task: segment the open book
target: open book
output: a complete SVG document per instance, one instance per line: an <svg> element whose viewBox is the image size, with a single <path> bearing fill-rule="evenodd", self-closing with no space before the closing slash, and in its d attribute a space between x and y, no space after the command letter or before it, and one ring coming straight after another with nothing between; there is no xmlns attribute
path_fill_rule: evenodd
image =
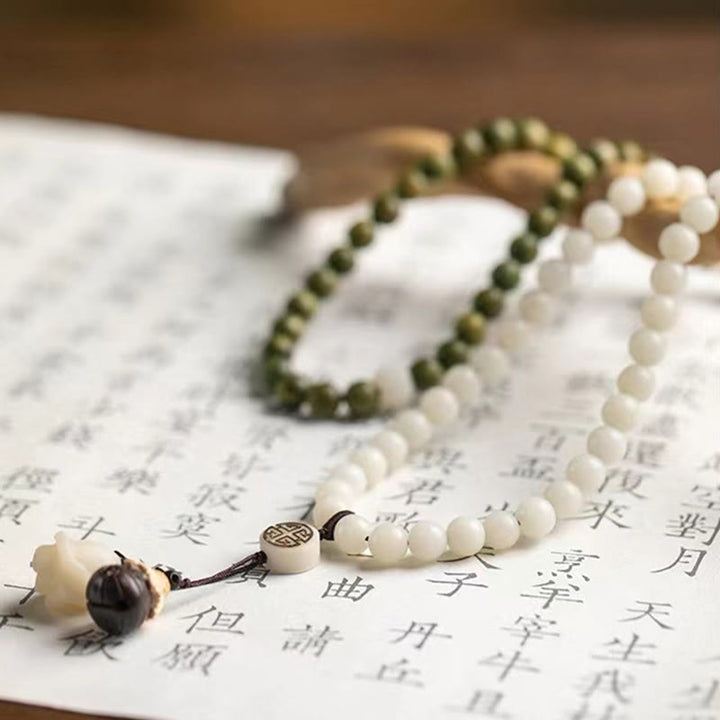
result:
<svg viewBox="0 0 720 720"><path fill-rule="evenodd" d="M386 569L327 553L319 567L303 575L273 576L259 568L214 586L170 594L164 613L128 638L109 637L94 629L87 617L53 623L33 590L32 551L62 529L74 538L91 538L133 557L174 566L192 577L210 573L253 551L266 524L307 516L314 487L347 450L377 431L378 424L307 423L270 412L252 390L253 368L266 327L304 275L336 242L363 207L318 212L291 226L276 221L281 189L293 166L292 156L279 152L178 140L83 124L4 116L0 123L0 692L1 698L119 716L151 718L422 718L487 717L521 720L711 720L720 714L720 284L707 272L691 269L688 297L655 393L631 439L626 458L581 512L542 542L461 560ZM559 474L593 425L614 376L627 362L625 342L647 285L650 260L617 243L600 249L558 319L524 352L505 385L488 389L461 421L370 497L367 516L411 525L418 517L441 521L511 505ZM492 199L442 198L409 203L400 221L363 254L356 272L319 313L298 351L298 369L344 382L371 375L381 363L406 362L443 338L449 321L463 310L523 221L521 211Z"/></svg>

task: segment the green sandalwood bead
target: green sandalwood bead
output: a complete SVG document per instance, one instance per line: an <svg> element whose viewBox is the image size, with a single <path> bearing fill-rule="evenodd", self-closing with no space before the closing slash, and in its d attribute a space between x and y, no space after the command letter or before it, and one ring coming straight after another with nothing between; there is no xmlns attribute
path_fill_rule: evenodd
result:
<svg viewBox="0 0 720 720"><path fill-rule="evenodd" d="M420 359L411 366L411 371L416 388L423 390L435 386L441 381L443 373L443 368L436 360L430 359Z"/></svg>
<svg viewBox="0 0 720 720"><path fill-rule="evenodd" d="M552 206L560 210L564 210L572 206L578 201L580 193L577 185L568 180L561 180L549 190L547 197L547 203Z"/></svg>
<svg viewBox="0 0 720 720"><path fill-rule="evenodd" d="M629 140L619 142L619 153L621 158L626 161L633 162L641 162L644 158L645 154L641 146L637 142Z"/></svg>
<svg viewBox="0 0 720 720"><path fill-rule="evenodd" d="M514 121L508 118L498 118L484 128L483 133L486 142L491 149L496 153L506 151L517 147L518 141L518 130Z"/></svg>
<svg viewBox="0 0 720 720"><path fill-rule="evenodd" d="M337 285L338 279L336 272L329 268L322 268L310 274L307 280L307 287L317 296L323 298L331 294L335 289Z"/></svg>
<svg viewBox="0 0 720 720"><path fill-rule="evenodd" d="M487 318L497 317L502 311L504 302L504 295L503 291L496 287L492 287L481 291L474 297L474 305L476 310Z"/></svg>
<svg viewBox="0 0 720 720"><path fill-rule="evenodd" d="M305 320L299 315L293 313L284 315L277 320L274 327L275 332L282 333L294 339L298 339L304 331L305 327Z"/></svg>
<svg viewBox="0 0 720 720"><path fill-rule="evenodd" d="M550 138L547 147L548 154L562 161L567 160L577 154L578 150L577 144L570 136L563 133L553 133Z"/></svg>
<svg viewBox="0 0 720 720"><path fill-rule="evenodd" d="M354 262L354 254L351 247L339 247L330 253L327 262L331 269L340 274L348 273L353 268Z"/></svg>
<svg viewBox="0 0 720 720"><path fill-rule="evenodd" d="M275 355L285 357L289 356L291 354L294 342L292 338L287 335L280 333L275 333L268 341L265 348L265 355L269 357Z"/></svg>
<svg viewBox="0 0 720 720"><path fill-rule="evenodd" d="M285 374L279 378L274 388L274 396L282 407L289 409L295 409L299 407L304 397L304 389L300 380L297 376L290 374Z"/></svg>
<svg viewBox="0 0 720 720"><path fill-rule="evenodd" d="M588 153L582 152L564 161L562 174L564 178L569 180L579 186L582 186L597 176L598 168L592 157Z"/></svg>
<svg viewBox="0 0 720 720"><path fill-rule="evenodd" d="M549 128L541 119L531 117L522 119L517 123L518 138L520 147L526 149L542 151L547 148L551 135Z"/></svg>
<svg viewBox="0 0 720 720"><path fill-rule="evenodd" d="M479 159L483 157L486 149L484 138L478 130L474 129L467 129L458 134L453 140L452 149L453 156L459 168L466 169Z"/></svg>
<svg viewBox="0 0 720 720"><path fill-rule="evenodd" d="M524 264L530 263L536 258L538 251L538 241L537 236L530 232L526 232L514 239L510 248L510 253L513 259L519 263Z"/></svg>
<svg viewBox="0 0 720 720"><path fill-rule="evenodd" d="M290 312L297 314L306 319L313 315L317 308L317 296L312 292L308 290L302 290L292 297L289 301L287 307Z"/></svg>
<svg viewBox="0 0 720 720"><path fill-rule="evenodd" d="M429 180L438 181L450 177L454 171L454 166L451 158L444 156L433 155L422 158L418 164L418 168Z"/></svg>
<svg viewBox="0 0 720 720"><path fill-rule="evenodd" d="M419 169L413 169L404 173L399 182L397 188L397 192L399 197L404 199L417 197L426 191L428 182L426 177Z"/></svg>
<svg viewBox="0 0 720 720"><path fill-rule="evenodd" d="M374 233L374 224L369 220L365 220L356 223L352 226L349 232L349 238L353 247L358 248L366 247L373 241Z"/></svg>
<svg viewBox="0 0 720 720"><path fill-rule="evenodd" d="M549 204L533 211L530 215L528 222L528 229L541 238L546 236L552 232L558 224L559 218L557 210Z"/></svg>
<svg viewBox="0 0 720 720"><path fill-rule="evenodd" d="M373 213L375 221L382 223L388 223L392 222L397 218L399 211L398 197L391 193L387 193L376 199L373 208Z"/></svg>
<svg viewBox="0 0 720 720"><path fill-rule="evenodd" d="M455 328L458 338L471 345L479 344L484 339L486 326L485 317L479 313L473 312L467 312L460 316L456 322Z"/></svg>
<svg viewBox="0 0 720 720"><path fill-rule="evenodd" d="M305 394L305 399L308 403L310 417L318 419L329 419L333 417L337 409L339 402L339 396L336 390L328 383L320 383L310 386Z"/></svg>
<svg viewBox="0 0 720 720"><path fill-rule="evenodd" d="M270 388L274 388L280 379L287 374L287 363L284 357L282 357L277 355L266 358L263 362L263 374L266 385Z"/></svg>
<svg viewBox="0 0 720 720"><path fill-rule="evenodd" d="M597 139L593 141L587 151L595 161L598 167L604 167L618 160L620 156L619 149L615 143L607 139Z"/></svg>
<svg viewBox="0 0 720 720"><path fill-rule="evenodd" d="M492 279L495 286L504 290L509 290L514 288L519 284L520 278L520 269L518 264L513 260L508 260L496 266L492 274Z"/></svg>
<svg viewBox="0 0 720 720"><path fill-rule="evenodd" d="M353 384L349 387L346 395L346 399L352 416L358 418L365 418L370 417L377 412L379 405L379 389L374 383L362 381Z"/></svg>
<svg viewBox="0 0 720 720"><path fill-rule="evenodd" d="M468 348L467 344L460 340L451 340L440 345L437 351L437 357L440 363L444 368L448 368L458 364L466 363L468 355Z"/></svg>

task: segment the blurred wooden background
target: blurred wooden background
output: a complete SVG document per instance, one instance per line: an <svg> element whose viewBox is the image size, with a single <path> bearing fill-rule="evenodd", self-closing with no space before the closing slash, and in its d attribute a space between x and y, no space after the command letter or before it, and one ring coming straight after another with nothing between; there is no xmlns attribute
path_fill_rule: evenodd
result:
<svg viewBox="0 0 720 720"><path fill-rule="evenodd" d="M451 130L497 114L536 114L585 141L597 135L634 138L681 163L694 163L709 171L720 165L720 37L718 0L505 0L496 3L473 0L167 0L1 0L0 5L0 110L84 118L191 136L291 148L334 135L392 124L422 125ZM1 720L68 720L76 715L0 702Z"/></svg>

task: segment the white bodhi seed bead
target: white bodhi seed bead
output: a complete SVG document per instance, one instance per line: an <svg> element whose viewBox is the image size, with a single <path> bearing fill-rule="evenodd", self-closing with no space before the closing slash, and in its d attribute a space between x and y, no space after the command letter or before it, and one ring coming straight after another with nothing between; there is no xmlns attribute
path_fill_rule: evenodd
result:
<svg viewBox="0 0 720 720"><path fill-rule="evenodd" d="M622 216L630 216L636 214L642 210L646 201L646 194L642 183L637 177L620 177L612 181L608 189L607 196L610 203Z"/></svg>
<svg viewBox="0 0 720 720"><path fill-rule="evenodd" d="M640 401L646 401L651 397L655 386L655 378L653 372L649 368L635 364L631 364L624 369L620 374L617 381L617 386L620 391L635 398Z"/></svg>
<svg viewBox="0 0 720 720"><path fill-rule="evenodd" d="M708 177L707 184L707 189L708 193L716 202L720 203L720 170L717 170Z"/></svg>
<svg viewBox="0 0 720 720"><path fill-rule="evenodd" d="M355 491L359 493L364 491L367 486L367 477L364 470L359 465L347 462L337 466L331 471L330 476L331 480L337 479L347 483L352 486Z"/></svg>
<svg viewBox="0 0 720 720"><path fill-rule="evenodd" d="M419 559L427 562L436 560L445 552L447 545L447 539L445 530L437 524L429 521L420 521L412 525L408 534L408 544L411 554Z"/></svg>
<svg viewBox="0 0 720 720"><path fill-rule="evenodd" d="M420 397L419 408L427 417L433 425L441 426L449 424L455 421L459 415L459 403L455 395L447 388L441 386L437 386L424 391Z"/></svg>
<svg viewBox="0 0 720 720"><path fill-rule="evenodd" d="M486 544L490 547L497 550L502 550L507 549L515 545L520 536L520 532L518 522L515 516L511 512L500 510L495 510L490 513L484 521L485 532L486 536Z"/></svg>
<svg viewBox="0 0 720 720"><path fill-rule="evenodd" d="M476 554L482 549L485 543L485 529L482 521L476 518L465 516L458 516L452 520L447 529L447 540L450 551L455 555L461 557L468 557Z"/></svg>
<svg viewBox="0 0 720 720"><path fill-rule="evenodd" d="M409 405L413 398L415 390L411 372L405 366L387 366L379 369L376 374L375 381L380 393L381 406L386 410L400 409Z"/></svg>
<svg viewBox="0 0 720 720"><path fill-rule="evenodd" d="M554 259L543 262L540 266L538 272L538 284L540 288L554 294L560 294L569 288L572 280L571 265L563 260Z"/></svg>
<svg viewBox="0 0 720 720"><path fill-rule="evenodd" d="M525 320L531 324L546 325L552 322L555 316L557 307L556 298L548 292L541 290L535 290L525 293L521 298L519 304L519 309L520 313Z"/></svg>
<svg viewBox="0 0 720 720"><path fill-rule="evenodd" d="M644 325L650 329L662 332L671 329L675 324L677 320L677 305L674 299L667 295L656 294L648 297L644 300L641 309L641 317Z"/></svg>
<svg viewBox="0 0 720 720"><path fill-rule="evenodd" d="M608 425L622 431L627 431L633 428L637 422L639 409L637 401L633 398L627 395L618 392L607 399L602 408L601 415L604 422Z"/></svg>
<svg viewBox="0 0 720 720"><path fill-rule="evenodd" d="M581 225L588 231L592 233L594 237L600 240L607 239L614 237L618 234L622 226L622 219L618 211L607 200L597 200L588 204L584 210L581 217Z"/></svg>
<svg viewBox="0 0 720 720"><path fill-rule="evenodd" d="M488 384L493 385L500 383L507 377L510 365L508 356L502 349L491 345L484 345L473 349L470 354L470 361L481 379Z"/></svg>
<svg viewBox="0 0 720 720"><path fill-rule="evenodd" d="M392 423L392 429L400 433L406 440L411 451L418 450L427 443L431 439L433 432L432 426L425 414L416 409L410 409L399 412Z"/></svg>
<svg viewBox="0 0 720 720"><path fill-rule="evenodd" d="M516 517L518 521L521 534L526 537L533 540L541 539L550 533L555 526L557 519L553 505L546 499L542 497L534 496L525 499L520 504L516 512Z"/></svg>
<svg viewBox="0 0 720 720"><path fill-rule="evenodd" d="M655 159L650 161L645 165L642 176L642 180L647 196L653 198L660 198L673 196L677 193L678 183L678 172L676 166L668 160L662 159Z"/></svg>
<svg viewBox="0 0 720 720"><path fill-rule="evenodd" d="M398 432L389 429L380 432L371 439L371 443L379 449L385 457L388 463L389 470L395 470L404 464L407 459L409 452L409 448L408 443L404 436Z"/></svg>
<svg viewBox="0 0 720 720"><path fill-rule="evenodd" d="M651 366L655 365L661 361L664 356L666 348L666 342L664 336L655 331L646 328L642 328L635 331L631 336L629 342L629 351L633 359L640 365Z"/></svg>
<svg viewBox="0 0 720 720"><path fill-rule="evenodd" d="M682 201L695 196L707 194L707 179L703 171L696 167L692 166L681 166L678 170L678 182L677 195Z"/></svg>
<svg viewBox="0 0 720 720"><path fill-rule="evenodd" d="M315 499L318 501L327 497L333 497L342 501L349 502L355 497L356 493L350 484L340 479L332 479L319 485L315 493Z"/></svg>
<svg viewBox="0 0 720 720"><path fill-rule="evenodd" d="M380 449L372 445L365 445L354 451L350 456L351 462L362 468L367 478L368 486L372 487L386 477L389 467L387 459Z"/></svg>
<svg viewBox="0 0 720 720"><path fill-rule="evenodd" d="M399 561L406 555L408 544L407 534L404 529L391 523L386 522L378 525L371 531L368 540L368 544L371 554L381 563L388 564Z"/></svg>
<svg viewBox="0 0 720 720"><path fill-rule="evenodd" d="M605 424L594 429L589 435L587 441L587 449L589 453L596 456L607 465L612 465L618 463L624 457L627 447L627 441L623 433L616 429Z"/></svg>
<svg viewBox="0 0 720 720"><path fill-rule="evenodd" d="M526 322L520 319L511 318L499 321L496 326L497 330L497 342L500 347L510 353L517 353L522 351L527 345L529 341L529 328Z"/></svg>
<svg viewBox="0 0 720 720"><path fill-rule="evenodd" d="M693 229L682 223L672 223L663 229L660 235L658 245L659 250L663 257L674 262L685 263L690 262L698 253L700 246L700 241L698 235Z"/></svg>
<svg viewBox="0 0 720 720"><path fill-rule="evenodd" d="M451 367L445 374L442 380L442 385L451 391L456 397L459 402L464 405L474 404L479 397L481 388L479 379L476 373L469 365L461 364Z"/></svg>
<svg viewBox="0 0 720 720"><path fill-rule="evenodd" d="M583 494L579 486L567 480L557 480L548 485L544 492L544 496L552 505L558 519L562 519L573 517L578 514L583 504Z"/></svg>
<svg viewBox="0 0 720 720"><path fill-rule="evenodd" d="M650 282L653 289L656 293L671 295L677 294L685 288L687 271L682 264L669 261L670 260L661 260L656 262L651 272Z"/></svg>
<svg viewBox="0 0 720 720"><path fill-rule="evenodd" d="M564 258L567 262L576 265L583 265L589 263L592 259L594 252L594 239L592 233L579 229L572 229L567 232L562 244L562 250Z"/></svg>
<svg viewBox="0 0 720 720"><path fill-rule="evenodd" d="M315 526L319 528L334 515L339 512L345 510L350 509L347 502L336 496L326 496L316 501L313 510L313 522Z"/></svg>
<svg viewBox="0 0 720 720"><path fill-rule="evenodd" d="M717 205L714 200L706 196L696 196L687 200L683 205L680 211L680 218L682 222L694 230L699 233L705 233L711 231L717 224L720 212Z"/></svg>
<svg viewBox="0 0 720 720"><path fill-rule="evenodd" d="M367 549L368 545L367 539L371 529L370 523L364 518L356 514L343 516L335 526L334 533L334 541L339 549L343 552L349 555L361 554Z"/></svg>
<svg viewBox="0 0 720 720"><path fill-rule="evenodd" d="M584 495L589 495L595 492L605 481L605 475L606 471L605 464L599 457L584 452L582 455L576 455L568 464L565 475L570 482L578 486Z"/></svg>

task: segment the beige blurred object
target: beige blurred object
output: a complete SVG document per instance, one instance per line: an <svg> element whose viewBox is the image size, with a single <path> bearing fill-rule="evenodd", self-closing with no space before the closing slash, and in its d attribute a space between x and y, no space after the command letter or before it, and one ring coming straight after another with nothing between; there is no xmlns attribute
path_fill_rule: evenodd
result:
<svg viewBox="0 0 720 720"><path fill-rule="evenodd" d="M450 145L450 138L446 133L428 128L396 127L351 135L298 149L299 170L286 186L286 209L291 215L318 207L343 205L371 197L392 185L401 170L428 154L446 154ZM547 189L559 175L559 162L535 151L516 151L495 157L459 181L442 185L440 193L480 193L499 197L526 209L536 207ZM677 219L680 203L674 200L650 201L643 213L625 220L623 236L633 245L651 256L658 257L657 243L660 231L669 223ZM588 189L585 198L589 200L602 196L611 180L619 175L640 174L640 164L618 162L610 167L607 173ZM702 235L701 251L694 262L705 265L720 264L720 225L713 232ZM569 215L569 223L577 222L579 215L578 211Z"/></svg>

